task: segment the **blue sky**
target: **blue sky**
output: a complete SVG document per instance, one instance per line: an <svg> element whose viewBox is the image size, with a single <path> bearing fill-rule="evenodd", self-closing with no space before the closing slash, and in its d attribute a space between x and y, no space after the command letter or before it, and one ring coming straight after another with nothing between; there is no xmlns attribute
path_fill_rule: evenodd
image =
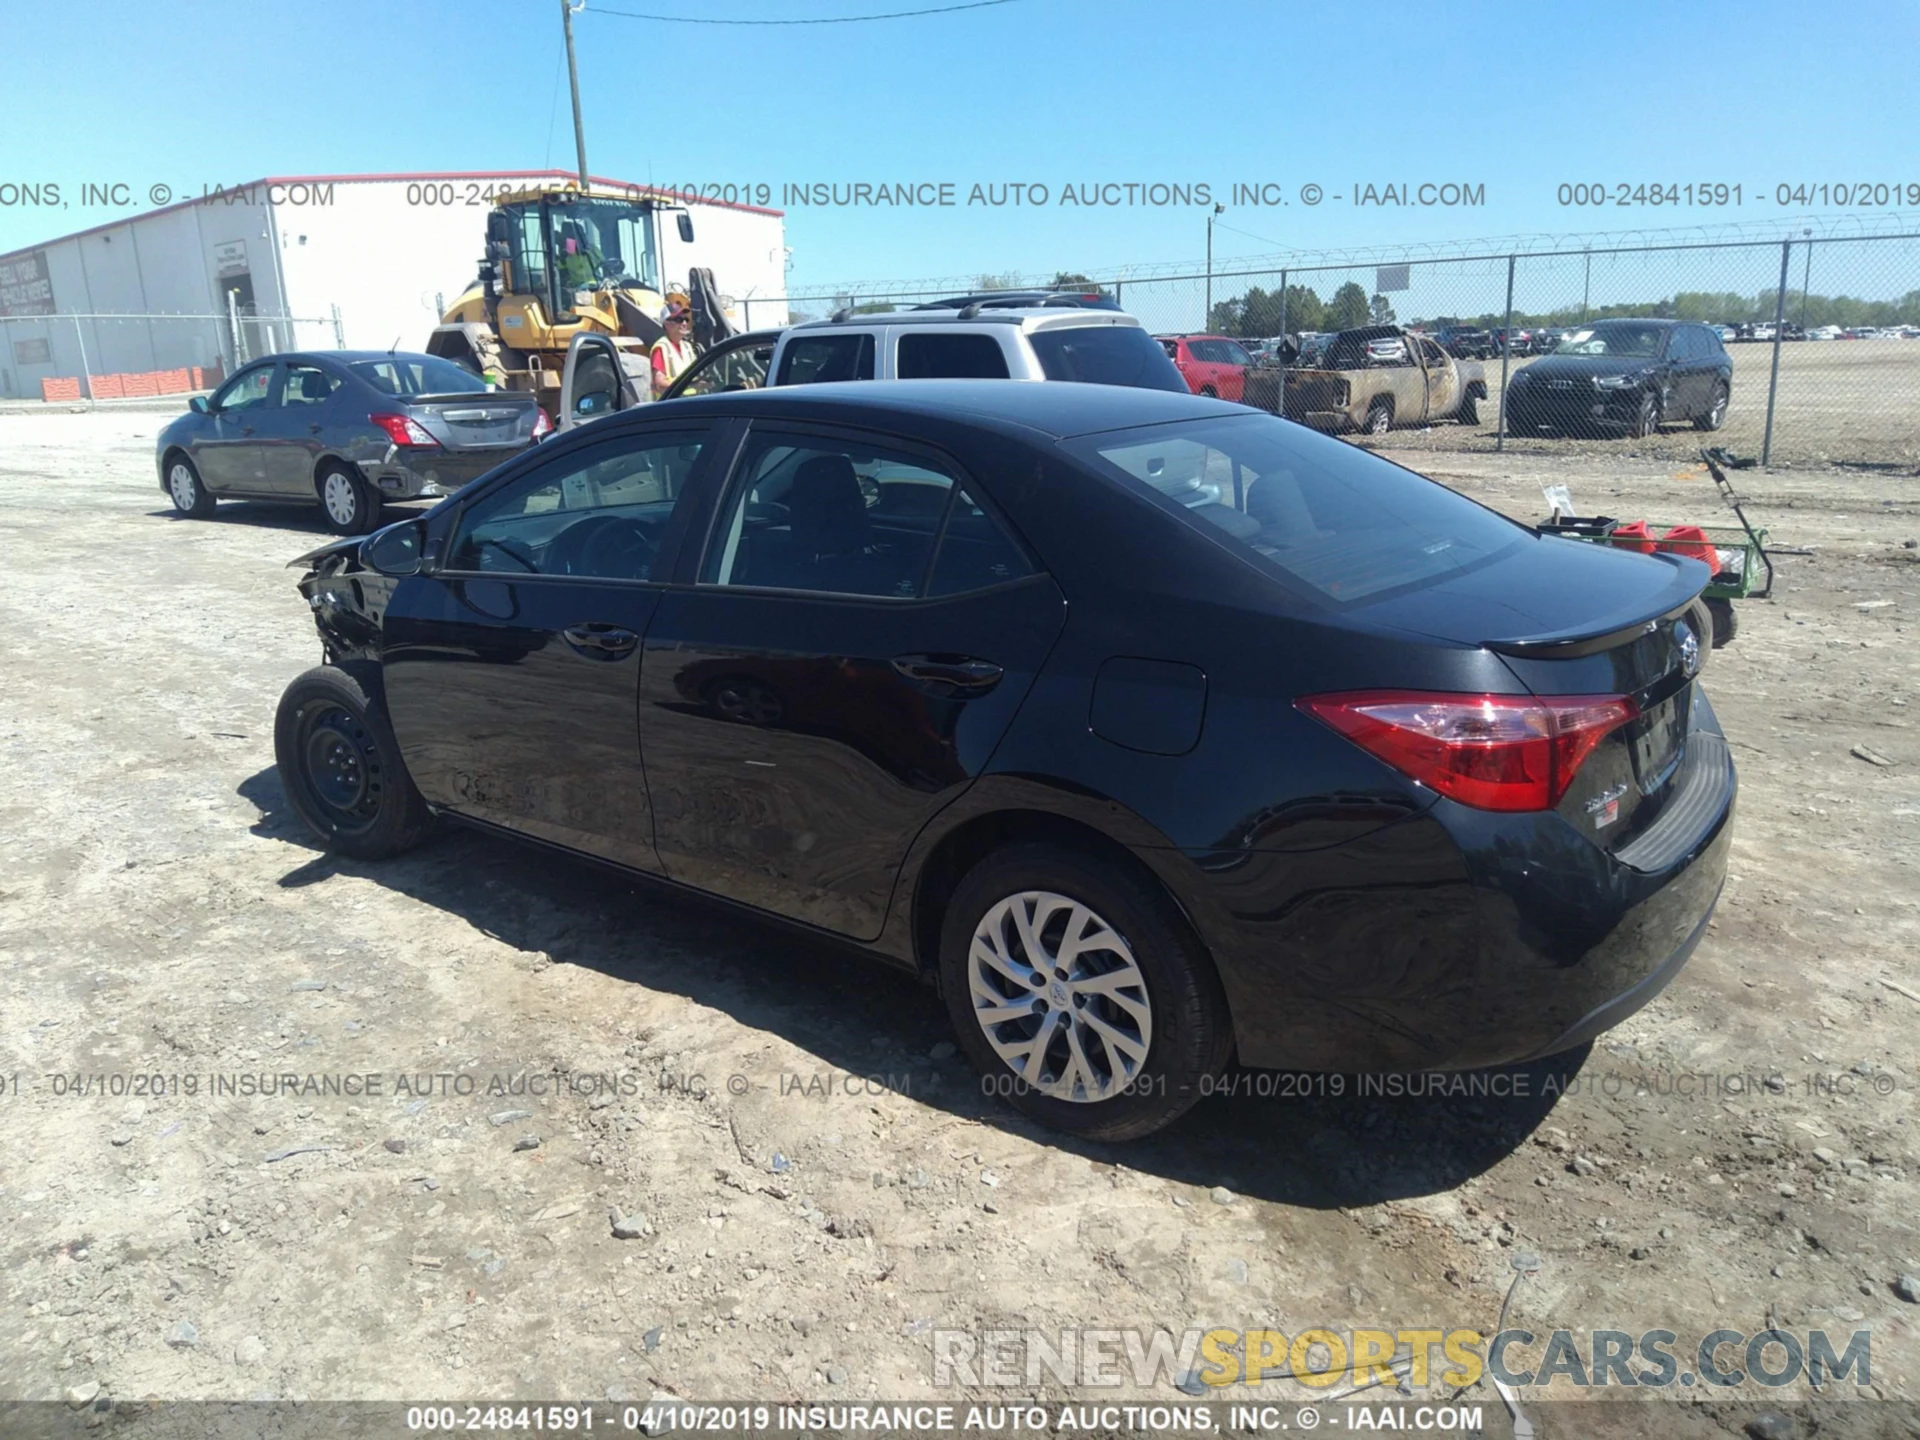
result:
<svg viewBox="0 0 1920 1440"><path fill-rule="evenodd" d="M949 208L787 208L792 287L1202 260L1206 206L1060 205L1065 185L1204 184L1222 201L1237 181L1282 186L1288 205L1231 205L1214 237L1217 258L1555 231L1616 231L1736 220L1764 225L1824 207L1774 204L1775 185L1859 180L1920 183L1920 100L1903 76L1920 47L1920 7L1896 2L1810 7L1801 0L1620 0L1605 6L1498 0L1471 6L1377 0L1363 6L1226 0L1180 6L1139 0L1018 0L986 10L865 24L750 28L618 19L610 10L767 19L913 9L929 0L591 0L575 22L589 158L594 173L638 180L749 184L952 182L959 203ZM323 5L222 6L104 0L82 7L10 6L9 52L44 62L12 68L0 183L125 183L137 194L288 174L572 167L573 150L556 0L331 0ZM1568 209L1555 202L1560 182L1725 182L1746 187L1741 209ZM1354 182L1482 184L1485 204L1471 208L1355 207ZM133 213L0 204L0 251ZM966 205L972 186L1046 185L1045 205ZM1308 182L1324 187L1317 207L1297 198Z"/></svg>

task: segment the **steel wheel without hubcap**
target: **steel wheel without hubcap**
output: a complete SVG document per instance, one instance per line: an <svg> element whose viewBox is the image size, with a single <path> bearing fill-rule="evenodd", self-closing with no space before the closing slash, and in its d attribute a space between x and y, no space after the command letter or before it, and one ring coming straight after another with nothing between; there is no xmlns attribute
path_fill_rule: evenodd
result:
<svg viewBox="0 0 1920 1440"><path fill-rule="evenodd" d="M322 501L330 519L345 531L354 527L361 517L362 498L353 479L342 471L334 470L325 477L322 487Z"/></svg>
<svg viewBox="0 0 1920 1440"><path fill-rule="evenodd" d="M1025 1084L1046 1097L1081 1103L1101 1102L1121 1092L1140 1075L1152 1043L1152 1014L1145 979L1126 940L1088 906L1052 891L1028 891L1006 897L986 911L974 932L967 962L973 1014L993 1051Z"/></svg>
<svg viewBox="0 0 1920 1440"><path fill-rule="evenodd" d="M378 815L385 778L375 742L365 723L342 706L314 706L301 717L299 742L300 776L310 798L339 832L360 832L370 827Z"/></svg>

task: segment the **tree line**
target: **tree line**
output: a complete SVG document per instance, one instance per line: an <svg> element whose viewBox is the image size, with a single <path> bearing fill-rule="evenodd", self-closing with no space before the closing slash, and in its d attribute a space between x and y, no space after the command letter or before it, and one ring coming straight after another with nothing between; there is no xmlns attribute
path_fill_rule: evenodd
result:
<svg viewBox="0 0 1920 1440"><path fill-rule="evenodd" d="M1256 285L1237 297L1216 302L1208 315L1209 333L1252 338L1307 331L1325 332L1396 323L1394 309L1383 294L1369 297L1362 286L1349 280L1324 302L1311 287L1292 284L1269 291ZM1541 311L1515 309L1511 320L1516 327L1569 327L1597 319L1621 317L1658 318L1733 324L1773 320L1780 295L1772 289L1745 296L1737 292L1683 291L1658 300L1592 306L1572 305ZM1920 290L1909 291L1898 300L1874 301L1788 290L1784 318L1808 328L1831 325L1842 327L1920 324ZM1493 329L1507 323L1504 310L1477 313L1437 314L1405 322L1430 327L1461 324Z"/></svg>

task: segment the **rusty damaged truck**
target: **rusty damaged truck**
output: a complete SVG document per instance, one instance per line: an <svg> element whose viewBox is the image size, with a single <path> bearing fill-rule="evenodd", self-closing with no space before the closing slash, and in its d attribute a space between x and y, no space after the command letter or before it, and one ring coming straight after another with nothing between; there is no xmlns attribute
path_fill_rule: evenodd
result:
<svg viewBox="0 0 1920 1440"><path fill-rule="evenodd" d="M1455 358L1427 336L1395 326L1375 326L1343 331L1314 347L1281 346L1277 364L1256 367L1247 372L1242 402L1335 433L1357 430L1378 435L1396 427L1415 426L1445 419L1468 425L1479 424L1478 408L1488 395L1485 367L1477 360Z"/></svg>

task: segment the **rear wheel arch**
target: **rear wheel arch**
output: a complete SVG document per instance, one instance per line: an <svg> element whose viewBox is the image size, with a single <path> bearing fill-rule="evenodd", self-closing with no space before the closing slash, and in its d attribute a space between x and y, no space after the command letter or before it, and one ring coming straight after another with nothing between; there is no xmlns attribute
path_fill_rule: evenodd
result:
<svg viewBox="0 0 1920 1440"><path fill-rule="evenodd" d="M911 915L913 957L920 974L932 978L938 971L940 939L948 904L967 873L993 853L1013 845L1033 842L1057 844L1122 871L1165 897L1204 951L1206 947L1190 912L1160 874L1111 834L1086 821L1044 811L1013 808L992 811L967 820L939 839L915 874Z"/></svg>

